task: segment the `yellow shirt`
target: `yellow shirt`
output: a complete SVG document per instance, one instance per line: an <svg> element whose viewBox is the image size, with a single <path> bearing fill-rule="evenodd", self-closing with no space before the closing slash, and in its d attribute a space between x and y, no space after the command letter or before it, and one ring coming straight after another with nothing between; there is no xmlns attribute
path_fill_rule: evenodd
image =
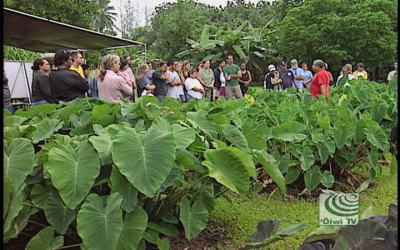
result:
<svg viewBox="0 0 400 250"><path fill-rule="evenodd" d="M83 69L80 65L79 68L77 68L73 66L72 66L68 69L73 70L79 73L82 78L85 78L83 71Z"/></svg>
<svg viewBox="0 0 400 250"><path fill-rule="evenodd" d="M365 80L369 79L368 78L368 74L364 69L362 72L356 71L352 74L356 79L359 79L359 76L362 76L364 79Z"/></svg>

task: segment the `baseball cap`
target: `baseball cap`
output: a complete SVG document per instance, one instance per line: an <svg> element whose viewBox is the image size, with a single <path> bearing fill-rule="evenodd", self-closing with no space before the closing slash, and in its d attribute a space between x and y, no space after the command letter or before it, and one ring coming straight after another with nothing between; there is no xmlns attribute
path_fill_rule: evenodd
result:
<svg viewBox="0 0 400 250"><path fill-rule="evenodd" d="M281 61L280 65L283 66L287 65L286 61L282 60L284 61Z"/></svg>
<svg viewBox="0 0 400 250"><path fill-rule="evenodd" d="M268 70L271 71L275 71L276 69L274 65L272 64L268 66Z"/></svg>

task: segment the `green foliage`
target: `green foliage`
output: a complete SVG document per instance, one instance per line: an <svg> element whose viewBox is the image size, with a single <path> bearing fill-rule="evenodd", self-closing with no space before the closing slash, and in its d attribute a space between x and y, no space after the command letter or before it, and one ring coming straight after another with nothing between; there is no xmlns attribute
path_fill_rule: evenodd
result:
<svg viewBox="0 0 400 250"><path fill-rule="evenodd" d="M288 11L285 17L279 25L279 34L280 40L278 48L282 55L289 59L296 58L302 62L307 62L311 64L313 60L319 58L327 62L330 66L330 70L339 72L344 64L351 63L354 65L359 62L363 62L368 67L382 67L386 65L388 60L394 60L396 48L396 34L392 26L395 17L393 13L397 13L395 9L395 2L382 0L365 1L353 0L349 1L339 0L310 0Z"/></svg>
<svg viewBox="0 0 400 250"><path fill-rule="evenodd" d="M91 28L98 31L102 32L107 31L113 32L115 25L117 13L113 11L116 9L112 6L110 6L110 0L95 0L94 3L96 7L96 9L94 13L93 12L93 17L91 21Z"/></svg>
<svg viewBox="0 0 400 250"><path fill-rule="evenodd" d="M350 170L360 164L366 164L372 178L379 177L384 169L378 162L383 159L381 153L395 165L390 151L388 135L397 124L397 93L388 86L366 81L356 81L351 88L343 87L333 88L329 100L313 98L308 92L299 93L289 90L282 92L265 91L239 100L221 98L215 103L204 100L192 100L184 105L171 98L166 98L161 104L155 97L143 96L135 103L128 103L123 107L92 98L78 99L68 103L41 105L5 117L5 159L4 163L5 183L4 203L9 205L4 209L4 222L5 242L19 234L14 229L16 223L23 225L27 218L45 225L49 225L60 234L71 236L86 249L116 249L118 245L126 247L141 244L142 237L149 244L155 244L161 249L166 249L169 244L164 235L176 235L177 230L174 224L181 222L188 239L195 238L205 227L209 214L214 210L214 200L228 191L250 196L250 178L256 179L263 171L285 192L287 183L304 183L310 192L321 184L328 187L335 181L341 181L340 177L334 174L338 168ZM373 120L373 100L386 103L387 108L379 123ZM119 238L133 231L139 233L136 239ZM365 95L359 100L356 95L360 89L366 89ZM39 212L28 210L25 204L33 204ZM56 239L49 237L46 244L51 246ZM350 130L343 135L339 132L345 128ZM290 234L295 228L283 232ZM93 226L99 229L94 235ZM138 216L138 221L131 217Z"/></svg>
<svg viewBox="0 0 400 250"><path fill-rule="evenodd" d="M52 0L48 1L34 0L5 0L4 5L5 7L17 10L23 12L49 19L73 25L84 28L90 28L91 19L98 7L95 1L84 1L68 0L62 1Z"/></svg>
<svg viewBox="0 0 400 250"><path fill-rule="evenodd" d="M22 60L33 61L39 58L40 58L39 53L26 50L14 47L3 45L3 55L4 59L9 60Z"/></svg>

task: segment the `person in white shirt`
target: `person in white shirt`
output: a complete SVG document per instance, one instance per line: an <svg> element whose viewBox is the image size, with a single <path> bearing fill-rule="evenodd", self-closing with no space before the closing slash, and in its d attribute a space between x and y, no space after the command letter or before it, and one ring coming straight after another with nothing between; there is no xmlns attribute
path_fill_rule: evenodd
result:
<svg viewBox="0 0 400 250"><path fill-rule="evenodd" d="M396 60L394 63L394 67L395 69L393 71L389 72L387 79L388 83L389 82L398 74L398 64Z"/></svg>
<svg viewBox="0 0 400 250"><path fill-rule="evenodd" d="M194 98L198 99L202 99L205 92L203 86L195 76L196 70L194 69L190 69L189 72L189 79L188 77L185 81L185 86L187 90L188 101Z"/></svg>
<svg viewBox="0 0 400 250"><path fill-rule="evenodd" d="M176 71L177 65L178 67L178 62L174 60L169 60L167 64L169 73L168 82L168 87L167 96L180 100L180 98L181 90L180 92L181 86L181 81L178 72Z"/></svg>

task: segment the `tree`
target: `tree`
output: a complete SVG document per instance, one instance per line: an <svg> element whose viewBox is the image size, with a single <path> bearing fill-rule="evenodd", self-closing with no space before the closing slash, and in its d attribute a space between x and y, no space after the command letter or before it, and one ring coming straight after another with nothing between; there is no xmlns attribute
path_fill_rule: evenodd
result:
<svg viewBox="0 0 400 250"><path fill-rule="evenodd" d="M110 4L110 0L96 0L95 2L98 7L94 14L91 24L91 28L98 31L102 32L106 30L112 31L117 28L116 27L115 25L117 13L113 12L116 10L115 9L114 7L109 5Z"/></svg>
<svg viewBox="0 0 400 250"><path fill-rule="evenodd" d="M165 3L155 8L155 12L151 22L152 23L151 28L150 40L154 41L151 48L163 58L168 59L179 53L181 51L187 49L186 40L187 38L198 39L204 26L207 24L211 24L210 13L214 11L213 8L205 4L199 3L192 0L184 1L185 0L180 0L175 3Z"/></svg>
<svg viewBox="0 0 400 250"><path fill-rule="evenodd" d="M13 9L30 14L53 20L89 29L90 27L91 17L94 12L96 8L94 1L80 0L65 0L61 1L57 0L49 0L45 1L41 0L5 0L4 5L5 7Z"/></svg>
<svg viewBox="0 0 400 250"><path fill-rule="evenodd" d="M132 28L134 27L135 19L135 8L132 4L131 0L127 0L125 3L124 8L124 14L121 15L121 32L123 37L127 34L131 34Z"/></svg>
<svg viewBox="0 0 400 250"><path fill-rule="evenodd" d="M275 30L269 27L273 22L273 18L263 27L255 28L247 21L243 21L241 25L233 29L229 26L216 30L214 34L210 34L208 24L204 27L199 41L195 41L191 39L187 39L187 43L190 45L190 49L183 51L175 56L178 58L187 59L196 62L204 60L210 60L212 64L216 63L218 59L223 59L229 54L233 55L237 64L243 62L247 64L249 69L252 73L253 80L256 81L260 80L260 75L264 74L268 64L273 62L275 63L280 60L278 52L273 46L276 42Z"/></svg>
<svg viewBox="0 0 400 250"><path fill-rule="evenodd" d="M321 59L327 62L330 66L330 70L339 72L341 67L346 63L351 63L354 65L359 62L363 62L369 70L385 66L389 60L393 60L396 52L396 35L393 29L392 22L388 12L395 11L393 2L382 0L372 0L368 1L356 0L308 0L304 3L288 11L286 16L279 25L279 34L280 40L278 46L280 53L287 58L295 58L301 61L311 63L316 59ZM381 4L384 7L373 7Z"/></svg>

